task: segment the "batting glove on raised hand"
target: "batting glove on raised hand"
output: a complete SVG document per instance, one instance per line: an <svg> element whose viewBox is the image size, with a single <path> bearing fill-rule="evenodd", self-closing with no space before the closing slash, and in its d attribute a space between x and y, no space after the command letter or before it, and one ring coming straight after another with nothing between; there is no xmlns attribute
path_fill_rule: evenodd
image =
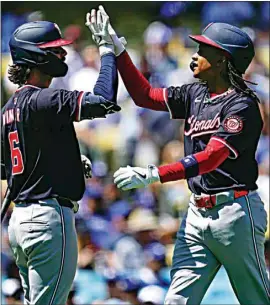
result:
<svg viewBox="0 0 270 305"><path fill-rule="evenodd" d="M109 21L108 24L108 30L114 45L115 51L115 55L118 56L125 50L125 46L127 43L126 39L123 37L118 38L118 37L115 31L111 25ZM97 12L100 12L103 18L103 20L107 20L108 17L108 21L109 19L109 15L106 12L103 6L100 5L99 7L99 11Z"/></svg>
<svg viewBox="0 0 270 305"><path fill-rule="evenodd" d="M81 159L83 167L84 175L86 179L88 179L92 177L92 165L91 161L86 157L87 156L81 155Z"/></svg>
<svg viewBox="0 0 270 305"><path fill-rule="evenodd" d="M148 165L147 168L136 167L132 167L128 166L123 168L121 168L114 173L114 182L120 190L127 190L141 188L145 187L155 182L160 181L160 179L157 167L153 165Z"/></svg>
<svg viewBox="0 0 270 305"><path fill-rule="evenodd" d="M101 11L97 11L97 14L95 9L91 9L91 13L87 13L86 17L86 21L85 25L89 28L92 33L92 37L95 43L98 45L100 54L101 56L107 53L114 53L114 44L108 30L109 18L108 14L107 16L101 14Z"/></svg>

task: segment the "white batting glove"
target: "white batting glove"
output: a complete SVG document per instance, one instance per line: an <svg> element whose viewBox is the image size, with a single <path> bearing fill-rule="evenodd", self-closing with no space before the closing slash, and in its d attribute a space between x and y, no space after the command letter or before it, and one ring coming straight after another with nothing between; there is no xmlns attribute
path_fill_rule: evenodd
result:
<svg viewBox="0 0 270 305"><path fill-rule="evenodd" d="M115 53L116 57L120 55L125 50L125 46L127 43L126 39L123 37L118 38L118 37L115 31L109 22L108 25L108 30L113 42L115 49ZM107 17L109 21L109 19L109 17L105 10L103 6L100 5L99 7L99 11L103 17L103 20L105 17L105 21Z"/></svg>
<svg viewBox="0 0 270 305"><path fill-rule="evenodd" d="M84 175L86 179L88 179L92 177L92 165L91 161L86 157L87 156L81 155L81 159L83 167Z"/></svg>
<svg viewBox="0 0 270 305"><path fill-rule="evenodd" d="M160 179L157 167L153 165L148 165L147 168L136 167L132 167L128 166L123 168L121 168L114 173L114 182L120 190L127 190L141 188L145 187L155 182L160 181Z"/></svg>
<svg viewBox="0 0 270 305"><path fill-rule="evenodd" d="M108 53L114 53L114 44L108 30L109 20L109 16L101 15L101 11L97 11L97 14L95 9L91 9L91 13L87 13L86 17L86 21L85 25L89 28L92 34L92 37L95 43L98 45L100 54L101 56Z"/></svg>

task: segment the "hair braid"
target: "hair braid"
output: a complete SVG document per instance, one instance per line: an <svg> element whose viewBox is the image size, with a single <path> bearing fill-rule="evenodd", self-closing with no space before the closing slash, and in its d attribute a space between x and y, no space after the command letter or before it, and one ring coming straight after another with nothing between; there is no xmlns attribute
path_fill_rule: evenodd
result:
<svg viewBox="0 0 270 305"><path fill-rule="evenodd" d="M258 102L261 102L255 93L255 91L249 88L246 84L246 82L256 85L258 85L257 84L243 79L240 73L241 72L238 72L230 61L228 61L228 76L232 86L241 92L253 98Z"/></svg>

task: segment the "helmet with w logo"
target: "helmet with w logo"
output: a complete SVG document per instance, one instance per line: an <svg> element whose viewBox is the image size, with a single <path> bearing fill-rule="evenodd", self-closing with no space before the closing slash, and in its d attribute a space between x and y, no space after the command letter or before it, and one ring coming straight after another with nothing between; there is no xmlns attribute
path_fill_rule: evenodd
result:
<svg viewBox="0 0 270 305"><path fill-rule="evenodd" d="M38 21L26 23L17 28L12 35L9 43L12 59L14 64L26 65L30 67L36 67L48 75L55 77L60 77L65 75L68 70L68 66L52 52L47 48L52 48L64 46L72 43L72 41L63 39L58 25L52 22L44 21Z"/></svg>

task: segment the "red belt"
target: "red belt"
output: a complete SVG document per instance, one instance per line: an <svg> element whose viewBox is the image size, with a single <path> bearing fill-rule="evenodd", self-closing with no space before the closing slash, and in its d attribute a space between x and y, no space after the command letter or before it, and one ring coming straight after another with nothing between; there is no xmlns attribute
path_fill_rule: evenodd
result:
<svg viewBox="0 0 270 305"><path fill-rule="evenodd" d="M194 201L196 206L200 208L205 208L209 209L214 207L216 205L217 201L217 195L208 195L204 196L198 196L197 199L195 195L194 197ZM234 195L234 199L235 199L239 198L248 194L248 191L244 190L240 191L235 191L235 190L233 191Z"/></svg>

